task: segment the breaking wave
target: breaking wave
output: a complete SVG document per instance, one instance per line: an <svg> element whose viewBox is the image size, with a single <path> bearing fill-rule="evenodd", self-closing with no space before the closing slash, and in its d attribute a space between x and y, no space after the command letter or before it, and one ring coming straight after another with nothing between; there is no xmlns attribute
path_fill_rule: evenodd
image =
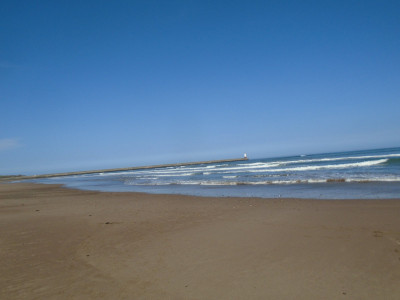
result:
<svg viewBox="0 0 400 300"><path fill-rule="evenodd" d="M187 185L220 186L245 185L282 185L305 184L336 183L361 183L384 182L400 182L400 177L394 177L392 178L336 178L320 179L286 180L277 180L255 181L214 181L200 180L172 182L151 182L141 183L130 181L125 182L125 184L132 185L156 186L179 185Z"/></svg>
<svg viewBox="0 0 400 300"><path fill-rule="evenodd" d="M387 154L385 155L377 155L357 156L349 156L343 157L327 158L307 159L300 160L280 161L281 164L291 164L306 163L327 162L331 161L350 160L363 160L367 159L386 158L399 157L400 159L400 154Z"/></svg>

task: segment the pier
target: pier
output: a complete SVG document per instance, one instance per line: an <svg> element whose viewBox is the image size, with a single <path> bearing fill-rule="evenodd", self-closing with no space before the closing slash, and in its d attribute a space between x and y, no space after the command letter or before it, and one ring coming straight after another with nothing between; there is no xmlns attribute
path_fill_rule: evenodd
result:
<svg viewBox="0 0 400 300"><path fill-rule="evenodd" d="M168 164L152 165L148 166L141 166L122 168L107 169L84 171L66 172L60 173L48 174L25 176L4 176L0 178L0 181L19 180L36 179L56 177L69 176L90 174L101 173L106 173L126 171L142 170L149 169L164 168L171 167L188 166L206 164L210 164L225 163L241 161L246 161L249 159L246 157L242 158L217 160L204 161L194 162L178 163Z"/></svg>

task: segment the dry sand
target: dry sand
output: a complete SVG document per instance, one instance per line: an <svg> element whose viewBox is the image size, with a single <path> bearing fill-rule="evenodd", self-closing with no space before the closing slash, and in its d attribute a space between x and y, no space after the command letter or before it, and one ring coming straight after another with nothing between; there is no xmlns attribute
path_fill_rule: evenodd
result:
<svg viewBox="0 0 400 300"><path fill-rule="evenodd" d="M105 193L73 190L54 185L21 184L0 184L0 299L400 299L400 200L346 200L340 201L281 199L229 198L208 198L172 195L154 195L134 193Z"/></svg>

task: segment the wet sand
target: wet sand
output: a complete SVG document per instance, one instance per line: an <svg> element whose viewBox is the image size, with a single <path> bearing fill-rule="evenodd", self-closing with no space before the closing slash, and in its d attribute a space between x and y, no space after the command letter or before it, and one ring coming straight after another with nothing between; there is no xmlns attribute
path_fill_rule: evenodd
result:
<svg viewBox="0 0 400 300"><path fill-rule="evenodd" d="M135 193L109 193L73 190L54 185L20 184L0 184L0 299L347 299L400 299L400 200L331 200L232 198L213 198L170 195L155 195Z"/></svg>

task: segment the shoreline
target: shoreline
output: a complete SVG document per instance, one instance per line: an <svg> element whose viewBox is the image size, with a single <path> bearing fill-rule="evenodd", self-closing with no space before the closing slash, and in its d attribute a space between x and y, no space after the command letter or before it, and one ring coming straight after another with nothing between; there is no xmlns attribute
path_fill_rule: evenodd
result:
<svg viewBox="0 0 400 300"><path fill-rule="evenodd" d="M65 183L53 183L35 182L29 181L25 183L29 183L43 185L53 185L58 186L62 188L75 190L80 191L94 191L102 193L133 193L141 194L173 196L173 195L178 196L196 197L203 198L250 198L266 200L277 199L284 199L288 200L292 199L297 200L307 200L330 201L355 201L362 200L360 201L400 200L400 196L389 198L391 197L383 197L381 198L372 196L367 198L360 197L360 198L350 198L318 197L314 197L309 195L305 196L290 197L280 195L280 194L272 196L242 195L244 196L226 193L222 194L204 194L198 193L198 194L187 192L170 192L172 193L164 192L157 192L139 191L119 189L109 189L111 190L96 188L82 188L71 186ZM14 181L0 182L0 183L13 184L24 183L23 181L13 180ZM382 184L388 184L386 183L379 183Z"/></svg>
<svg viewBox="0 0 400 300"><path fill-rule="evenodd" d="M182 197L198 198L225 199L256 199L259 201L267 201L271 200L286 201L303 201L301 200L310 201L346 201L344 202L353 201L400 201L400 197L398 198L328 198L298 197L268 197L246 196L232 196L228 195L220 196L198 195L194 195L182 193L156 193L136 191L109 191L97 189L82 189L75 187L71 187L66 184L58 183L25 182L13 182L0 182L0 187L2 183L3 184L28 184L48 186L54 186L62 189L66 189L78 192L87 192L127 194L148 195L162 196L171 197L175 196Z"/></svg>
<svg viewBox="0 0 400 300"><path fill-rule="evenodd" d="M51 298L120 299L168 298L181 299L251 299L258 298L335 299L346 296L365 299L398 299L400 295L400 219L400 199L375 200L367 199L324 201L313 199L206 197L128 192L110 192L84 191L51 184L25 183L1 183L0 188L0 227L1 237L0 266L2 270L0 281L0 298L11 299Z"/></svg>

